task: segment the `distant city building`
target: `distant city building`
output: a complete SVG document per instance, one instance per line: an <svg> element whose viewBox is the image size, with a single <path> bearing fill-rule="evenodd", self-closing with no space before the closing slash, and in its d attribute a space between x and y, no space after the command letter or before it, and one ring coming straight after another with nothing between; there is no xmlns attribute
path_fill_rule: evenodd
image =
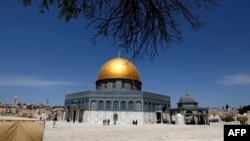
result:
<svg viewBox="0 0 250 141"><path fill-rule="evenodd" d="M17 107L17 96L15 96L13 100L12 107L14 107L12 108Z"/></svg>
<svg viewBox="0 0 250 141"><path fill-rule="evenodd" d="M10 104L4 104L0 103L0 116L20 117L24 117L39 120L51 120L52 116L57 115L58 119L61 120L62 114L64 110L62 107L55 107L53 108L49 106L49 101L48 99L46 105L40 104L41 105L29 104L25 104L17 103L18 100L17 96L15 96L12 103Z"/></svg>
<svg viewBox="0 0 250 141"><path fill-rule="evenodd" d="M103 123L105 121L109 121L113 124L119 123L120 124L130 124L136 121L141 124L148 123L162 123L167 121L166 111L170 110L170 96L148 92L142 91L142 83L140 79L139 72L133 63L119 56L108 61L102 66L99 72L96 82L96 90L84 91L75 93L67 94L65 97L65 113L64 118L69 122L99 123Z"/></svg>

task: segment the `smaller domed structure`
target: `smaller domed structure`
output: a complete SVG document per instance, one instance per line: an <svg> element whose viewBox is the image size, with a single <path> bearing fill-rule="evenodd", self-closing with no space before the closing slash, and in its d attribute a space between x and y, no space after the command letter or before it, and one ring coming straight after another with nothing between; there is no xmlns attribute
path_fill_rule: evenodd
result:
<svg viewBox="0 0 250 141"><path fill-rule="evenodd" d="M208 108L206 108L198 107L198 102L196 102L195 98L190 94L186 91L183 95L181 95L179 99L179 103L177 103L178 106L179 107L170 109L170 119L172 123L175 122L175 124L180 124L180 122L184 121L184 124L208 124ZM175 115L176 117L175 121L172 120L172 115ZM183 115L184 116L184 120L181 116L179 115Z"/></svg>
<svg viewBox="0 0 250 141"><path fill-rule="evenodd" d="M179 103L176 104L178 104L178 108L189 107L197 107L198 106L198 102L196 102L195 98L190 94L186 92L186 93L181 96L179 100Z"/></svg>
<svg viewBox="0 0 250 141"><path fill-rule="evenodd" d="M179 103L185 103L192 102L196 102L194 98L191 94L186 93L182 95L179 100Z"/></svg>

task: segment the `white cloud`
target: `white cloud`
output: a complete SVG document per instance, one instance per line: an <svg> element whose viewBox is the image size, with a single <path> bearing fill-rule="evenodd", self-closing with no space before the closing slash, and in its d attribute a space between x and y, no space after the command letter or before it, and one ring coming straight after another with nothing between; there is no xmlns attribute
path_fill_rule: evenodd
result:
<svg viewBox="0 0 250 141"><path fill-rule="evenodd" d="M0 86L33 86L38 87L55 86L65 86L74 85L78 85L78 84L73 82L67 81L50 80L46 80L38 79L33 77L25 76L0 76Z"/></svg>
<svg viewBox="0 0 250 141"><path fill-rule="evenodd" d="M243 74L239 74L229 75L222 78L224 79L218 80L217 79L216 83L224 85L230 85L228 86L237 85L250 85L250 74L245 74L241 73Z"/></svg>

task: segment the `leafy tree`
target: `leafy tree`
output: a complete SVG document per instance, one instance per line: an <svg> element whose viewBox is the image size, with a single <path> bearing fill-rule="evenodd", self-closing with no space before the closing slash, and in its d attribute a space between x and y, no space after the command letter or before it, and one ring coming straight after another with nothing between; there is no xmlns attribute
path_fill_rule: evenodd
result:
<svg viewBox="0 0 250 141"><path fill-rule="evenodd" d="M180 29L180 23L189 23L194 30L196 30L203 26L205 22L202 21L199 14L203 10L209 10L219 5L218 0L39 0L39 8L41 13L51 9L51 7L56 6L59 10L59 18L65 19L66 23L73 19L82 18L89 20L89 22L86 26L86 28L92 25L98 32L91 38L94 44L98 37L112 37L113 44L119 46L125 53L132 52L133 54L133 58L148 56L152 59L156 56L158 56L159 49L163 50L168 47L172 43L182 43L183 41L182 33ZM32 4L32 0L23 0L24 7Z"/></svg>
<svg viewBox="0 0 250 141"><path fill-rule="evenodd" d="M16 105L19 107L22 107L22 104L20 102Z"/></svg>
<svg viewBox="0 0 250 141"><path fill-rule="evenodd" d="M250 105L246 105L248 106L243 106L243 107L239 109L239 112L240 114L247 113L247 111L250 111Z"/></svg>
<svg viewBox="0 0 250 141"><path fill-rule="evenodd" d="M31 104L29 104L28 106L27 104L27 109L33 109L35 107Z"/></svg>

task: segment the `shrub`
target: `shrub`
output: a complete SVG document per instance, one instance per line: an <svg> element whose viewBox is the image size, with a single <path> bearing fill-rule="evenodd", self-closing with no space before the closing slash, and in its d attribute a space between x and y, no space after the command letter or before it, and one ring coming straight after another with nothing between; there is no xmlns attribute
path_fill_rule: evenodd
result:
<svg viewBox="0 0 250 141"><path fill-rule="evenodd" d="M221 121L230 122L235 121L235 120L232 115L227 115L221 119L223 120Z"/></svg>

